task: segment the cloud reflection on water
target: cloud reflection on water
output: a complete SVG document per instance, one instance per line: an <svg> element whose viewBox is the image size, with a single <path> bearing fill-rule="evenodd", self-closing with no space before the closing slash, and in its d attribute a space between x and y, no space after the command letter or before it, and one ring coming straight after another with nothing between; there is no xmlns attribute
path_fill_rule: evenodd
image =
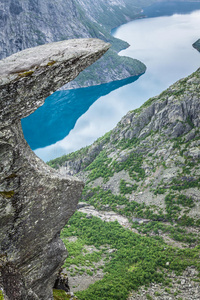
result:
<svg viewBox="0 0 200 300"><path fill-rule="evenodd" d="M121 26L116 30L114 35L129 42L132 46L121 52L121 55L126 55L140 60L147 65L147 72L136 81L131 84L112 87L107 86L107 92L103 90L105 85L99 86L98 96L90 102L88 99L87 107L76 123L74 129L70 131L67 137L62 136L61 140L52 145L35 150L36 154L46 161L59 156L76 150L91 143L106 132L113 128L121 118L125 114L130 110L137 108L149 98L158 94L179 79L188 75L197 69L200 64L200 54L191 46L200 36L200 10L191 14L185 15L175 15L168 17L149 18L137 20ZM55 129L56 132L60 134L60 130ZM79 100L76 101L79 108ZM57 113L57 107L55 107Z"/></svg>

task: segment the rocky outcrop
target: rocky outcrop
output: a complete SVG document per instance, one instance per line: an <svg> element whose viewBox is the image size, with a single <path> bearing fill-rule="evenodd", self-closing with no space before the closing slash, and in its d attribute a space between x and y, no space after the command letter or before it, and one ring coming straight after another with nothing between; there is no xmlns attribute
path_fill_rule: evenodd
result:
<svg viewBox="0 0 200 300"><path fill-rule="evenodd" d="M75 78L79 72L96 60L107 51L109 45L97 39L84 39L59 42L25 50L0 61L0 129L0 226L1 230L0 239L1 248L0 257L0 285L8 299L15 300L52 299L52 288L56 278L56 274L63 262L67 252L59 236L60 231L74 212L84 184L78 179L61 175L47 166L33 153L24 139L21 127L20 119L26 117L44 103L44 99L66 82ZM18 0L12 3L11 12L17 16L22 12Z"/></svg>
<svg viewBox="0 0 200 300"><path fill-rule="evenodd" d="M80 0L55 0L29 0L25 1L21 0L0 0L0 59L27 48L55 41L77 38L87 38L89 37L100 38L117 45L117 39L115 39L105 30L109 25L109 30L137 16L140 11L139 5L130 4L127 0L114 0L116 1L104 0L95 1L89 0L84 1ZM121 41L116 50L123 48L128 43Z"/></svg>
<svg viewBox="0 0 200 300"><path fill-rule="evenodd" d="M79 79L77 84L74 83L75 87L80 86L87 86L93 84L97 84L125 78L139 74L145 73L145 65L136 60L119 57L116 52L127 47L127 43L111 36L110 29L137 17L141 9L138 1L122 0L114 0L116 1L105 0L94 1L88 0L84 1L80 0L61 0L57 1L51 0L8 0L6 1L0 1L0 59L27 48L51 42L76 38L100 38L107 42L111 43L114 50L109 50L109 55L101 60L95 68L90 69L90 74L87 73ZM99 64L101 69L105 69L106 73L99 72ZM112 69L112 73L106 71Z"/></svg>

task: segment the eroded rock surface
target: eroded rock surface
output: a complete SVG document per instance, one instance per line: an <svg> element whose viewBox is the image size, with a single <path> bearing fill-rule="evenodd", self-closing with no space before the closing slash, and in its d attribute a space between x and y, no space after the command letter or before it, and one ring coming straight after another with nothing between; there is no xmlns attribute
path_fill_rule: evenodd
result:
<svg viewBox="0 0 200 300"><path fill-rule="evenodd" d="M56 274L63 262L67 252L59 236L60 231L74 212L84 184L80 180L67 176L62 176L44 164L32 151L24 139L20 119L30 114L43 104L45 98L65 83L73 79L86 67L95 61L107 51L110 45L96 39L84 39L82 40L72 40L45 45L25 50L0 61L0 174L0 226L1 230L0 239L1 248L0 257L0 286L8 299L13 300L52 299L52 288L56 278Z"/></svg>

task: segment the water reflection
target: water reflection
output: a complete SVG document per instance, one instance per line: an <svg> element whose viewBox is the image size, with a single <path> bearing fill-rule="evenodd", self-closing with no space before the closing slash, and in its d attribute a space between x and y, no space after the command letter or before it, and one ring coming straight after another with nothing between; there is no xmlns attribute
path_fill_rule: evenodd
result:
<svg viewBox="0 0 200 300"><path fill-rule="evenodd" d="M55 105L51 105L51 96L42 107L26 120L23 120L23 127L26 138L33 149L36 149L35 153L45 161L79 149L90 144L99 137L113 128L122 117L130 110L137 108L149 98L158 94L168 87L177 80L190 74L198 68L200 64L200 54L191 45L199 38L200 18L200 10L191 14L183 15L174 15L170 17L166 17L148 18L137 20L121 26L115 32L113 36L126 40L131 46L120 54L136 58L145 63L147 67L146 73L133 83L134 79L121 81L93 87L71 91L62 91L61 94L56 94ZM60 99L64 94L67 98ZM179 3L180 6L184 3Z"/></svg>
<svg viewBox="0 0 200 300"><path fill-rule="evenodd" d="M181 2L180 4L180 1L167 1L165 2L155 3L150 6L146 7L143 11L143 14L149 18L161 16L171 16L175 14L188 14L196 10L199 10L200 8L200 3L198 2Z"/></svg>
<svg viewBox="0 0 200 300"><path fill-rule="evenodd" d="M74 127L79 117L85 113L93 103L101 97L106 95L115 90L125 85L132 83L140 77L136 76L130 78L105 84L85 88L81 88L73 90L69 90L57 91L46 99L44 105L27 118L22 120L22 124L24 135L31 148L34 150L40 148L53 144L67 136Z"/></svg>

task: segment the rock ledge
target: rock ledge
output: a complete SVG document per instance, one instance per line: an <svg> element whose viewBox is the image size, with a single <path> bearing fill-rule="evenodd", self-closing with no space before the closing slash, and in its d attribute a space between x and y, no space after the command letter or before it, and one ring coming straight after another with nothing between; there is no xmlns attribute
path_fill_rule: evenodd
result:
<svg viewBox="0 0 200 300"><path fill-rule="evenodd" d="M0 183L0 242L1 246L0 259L0 287L4 293L5 299L19 300L52 299L52 288L56 278L56 274L63 262L67 254L65 247L59 237L60 231L76 209L84 184L80 180L67 176L62 176L42 162L32 151L24 139L20 119L27 116L44 103L45 98L65 83L73 79L86 67L95 61L107 51L110 45L96 39L83 39L66 41L45 45L25 50L0 61Z"/></svg>

